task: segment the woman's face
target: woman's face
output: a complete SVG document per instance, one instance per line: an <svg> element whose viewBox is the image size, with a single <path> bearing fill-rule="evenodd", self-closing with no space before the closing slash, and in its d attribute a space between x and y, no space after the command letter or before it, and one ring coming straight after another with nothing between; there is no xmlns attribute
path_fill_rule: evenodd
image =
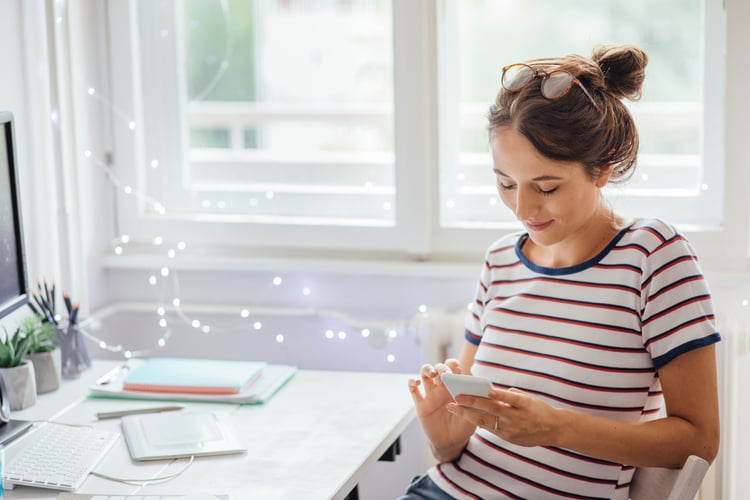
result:
<svg viewBox="0 0 750 500"><path fill-rule="evenodd" d="M565 241L574 242L580 235L590 239L590 229L599 229L605 217L609 217L609 211L602 202L600 190L607 182L608 174L594 180L590 178L581 163L552 160L541 155L525 137L506 127L495 129L491 139L491 149L498 190L502 200L525 226L533 242L543 247L551 246Z"/></svg>

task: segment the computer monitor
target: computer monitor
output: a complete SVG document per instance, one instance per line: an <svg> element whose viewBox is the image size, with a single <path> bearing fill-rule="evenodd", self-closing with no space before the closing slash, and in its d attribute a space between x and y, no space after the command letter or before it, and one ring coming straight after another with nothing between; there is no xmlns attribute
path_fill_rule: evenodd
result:
<svg viewBox="0 0 750 500"><path fill-rule="evenodd" d="M20 193L16 160L14 118L12 112L0 111L0 319L5 317L13 311L27 304L28 300L27 292L28 284L23 239L20 204Z"/></svg>
<svg viewBox="0 0 750 500"><path fill-rule="evenodd" d="M28 287L21 218L19 187L15 145L15 133L12 113L0 111L0 322L14 311L28 303L27 291ZM6 387L2 376L0 376L0 444L6 444L30 428L31 422L11 419Z"/></svg>

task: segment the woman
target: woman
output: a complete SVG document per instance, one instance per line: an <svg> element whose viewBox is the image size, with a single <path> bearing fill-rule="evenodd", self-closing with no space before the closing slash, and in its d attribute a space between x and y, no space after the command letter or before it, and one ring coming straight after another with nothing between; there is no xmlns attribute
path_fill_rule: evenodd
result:
<svg viewBox="0 0 750 500"><path fill-rule="evenodd" d="M502 87L489 114L489 131L494 173L501 198L523 224L526 231L501 238L488 249L475 300L466 320L465 343L459 359L422 367L419 378L409 382L419 419L439 464L413 483L403 499L430 498L627 498L634 466L680 467L692 453L712 462L719 445L719 419L715 356L716 330L710 294L691 246L677 230L659 219L629 220L615 214L600 192L607 183L628 179L635 167L639 135L621 98L639 99L648 56L633 46L597 47L591 59L576 56L534 60L503 69ZM454 402L438 376L445 371L485 376L494 382L488 398L460 395Z"/></svg>

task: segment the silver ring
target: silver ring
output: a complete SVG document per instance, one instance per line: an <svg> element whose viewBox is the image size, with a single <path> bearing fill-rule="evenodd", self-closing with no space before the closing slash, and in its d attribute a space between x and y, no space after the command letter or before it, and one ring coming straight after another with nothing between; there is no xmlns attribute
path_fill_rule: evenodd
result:
<svg viewBox="0 0 750 500"><path fill-rule="evenodd" d="M496 416L496 417L493 430L494 433L497 433L499 429L498 430L499 422L499 416Z"/></svg>

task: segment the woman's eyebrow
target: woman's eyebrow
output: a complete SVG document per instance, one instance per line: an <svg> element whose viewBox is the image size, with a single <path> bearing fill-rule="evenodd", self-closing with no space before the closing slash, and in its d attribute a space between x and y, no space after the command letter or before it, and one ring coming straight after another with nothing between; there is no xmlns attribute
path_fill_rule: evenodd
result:
<svg viewBox="0 0 750 500"><path fill-rule="evenodd" d="M550 181L565 180L561 177L549 175L542 175L544 176L539 176L532 179L532 181L538 182L543 181ZM493 168L493 171L497 174L504 177L509 177L509 176L497 168Z"/></svg>

